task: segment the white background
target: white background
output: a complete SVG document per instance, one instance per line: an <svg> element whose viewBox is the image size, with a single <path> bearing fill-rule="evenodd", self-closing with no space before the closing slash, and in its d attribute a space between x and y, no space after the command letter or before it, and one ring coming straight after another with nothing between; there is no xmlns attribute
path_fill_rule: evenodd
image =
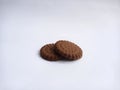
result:
<svg viewBox="0 0 120 90"><path fill-rule="evenodd" d="M0 90L120 90L120 55L119 57L120 51L120 0L0 0ZM52 62L46 61L39 57L38 53L41 47L47 43L55 43L56 41L61 40L68 40L74 42L80 46L83 50L84 55L80 60L72 62Z"/></svg>

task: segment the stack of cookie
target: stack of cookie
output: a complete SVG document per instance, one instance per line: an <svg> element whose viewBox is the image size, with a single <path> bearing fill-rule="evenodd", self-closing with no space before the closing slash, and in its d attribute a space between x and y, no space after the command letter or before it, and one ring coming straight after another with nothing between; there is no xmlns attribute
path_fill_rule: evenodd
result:
<svg viewBox="0 0 120 90"><path fill-rule="evenodd" d="M66 60L71 60L69 61L74 60L76 60L81 58L82 56L82 50L79 46L72 42L64 40L60 40L58 41L54 44L47 44L43 46L40 50L40 55L43 59L51 61Z"/></svg>

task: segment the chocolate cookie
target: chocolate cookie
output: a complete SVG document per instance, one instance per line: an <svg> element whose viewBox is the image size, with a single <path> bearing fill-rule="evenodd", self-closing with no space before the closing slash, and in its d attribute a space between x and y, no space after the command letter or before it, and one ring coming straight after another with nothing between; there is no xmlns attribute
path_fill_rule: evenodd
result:
<svg viewBox="0 0 120 90"><path fill-rule="evenodd" d="M61 40L60 40L56 42L55 45L55 49L58 54L65 58L69 60L74 60L78 59L82 57L82 51L80 47L73 43L69 41Z"/></svg>
<svg viewBox="0 0 120 90"><path fill-rule="evenodd" d="M47 60L51 61L55 61L61 59L61 57L56 53L55 52L54 48L55 50L54 45L55 44L48 44L44 46L43 46L40 51L40 53L41 57Z"/></svg>

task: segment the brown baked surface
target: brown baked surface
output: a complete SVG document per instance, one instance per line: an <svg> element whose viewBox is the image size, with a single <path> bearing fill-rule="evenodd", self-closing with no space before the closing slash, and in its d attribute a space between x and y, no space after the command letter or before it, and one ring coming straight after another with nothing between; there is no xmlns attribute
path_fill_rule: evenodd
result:
<svg viewBox="0 0 120 90"><path fill-rule="evenodd" d="M69 60L76 60L81 58L82 56L82 49L80 47L73 43L69 41L61 40L60 40L56 42L55 45L55 49L58 54L65 58Z"/></svg>
<svg viewBox="0 0 120 90"><path fill-rule="evenodd" d="M55 44L48 44L44 45L40 50L40 53L41 57L47 60L52 61L60 60L62 58L56 53L55 52L54 48L55 50L54 45Z"/></svg>

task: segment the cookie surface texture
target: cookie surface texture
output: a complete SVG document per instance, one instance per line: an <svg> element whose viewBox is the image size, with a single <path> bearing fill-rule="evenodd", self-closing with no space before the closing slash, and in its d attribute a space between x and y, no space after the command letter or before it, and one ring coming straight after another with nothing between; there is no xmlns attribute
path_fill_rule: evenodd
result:
<svg viewBox="0 0 120 90"><path fill-rule="evenodd" d="M55 44L47 44L43 46L40 50L40 56L45 59L51 61L56 61L62 58L57 54L56 55L54 48L55 50L54 45Z"/></svg>
<svg viewBox="0 0 120 90"><path fill-rule="evenodd" d="M64 40L60 40L56 42L55 45L55 49L58 54L65 58L69 60L76 60L81 58L82 56L82 49L78 46L72 42Z"/></svg>

